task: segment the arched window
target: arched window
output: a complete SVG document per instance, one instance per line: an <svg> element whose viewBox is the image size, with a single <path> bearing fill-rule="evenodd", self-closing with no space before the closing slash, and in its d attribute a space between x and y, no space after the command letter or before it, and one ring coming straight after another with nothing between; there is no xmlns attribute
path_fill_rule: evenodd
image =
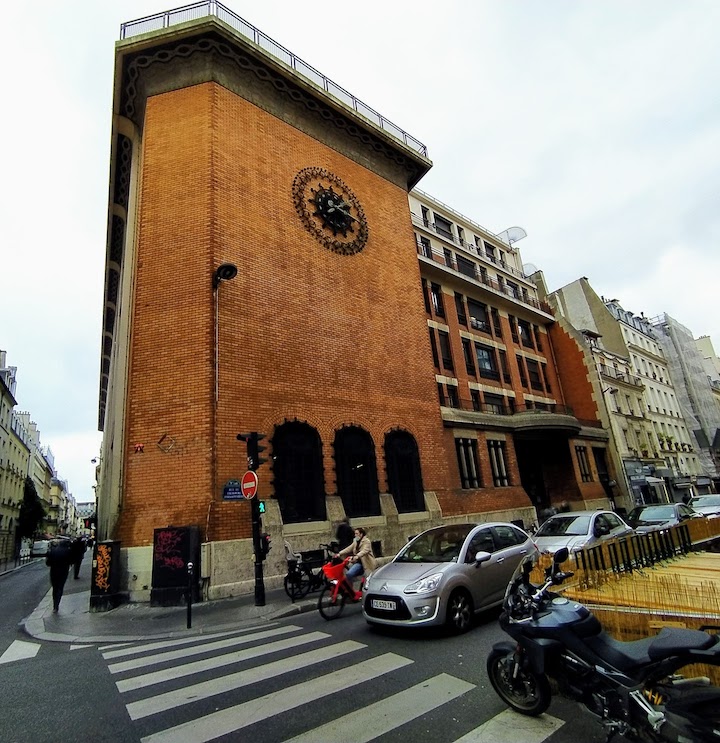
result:
<svg viewBox="0 0 720 743"><path fill-rule="evenodd" d="M424 511L425 507L420 462L417 444L415 439L410 433L400 430L395 430L388 433L385 438L384 450L388 483L388 488L393 497L399 513Z"/></svg>
<svg viewBox="0 0 720 743"><path fill-rule="evenodd" d="M275 497L278 501L282 517L284 523L295 523L309 521L326 521L326 514L321 440L317 431L307 423L292 421L276 427L272 440L273 464L273 482Z"/></svg>
<svg viewBox="0 0 720 743"><path fill-rule="evenodd" d="M348 518L381 515L374 444L372 438L368 432L358 427L348 426L337 431L334 443L334 451L337 491L342 500Z"/></svg>

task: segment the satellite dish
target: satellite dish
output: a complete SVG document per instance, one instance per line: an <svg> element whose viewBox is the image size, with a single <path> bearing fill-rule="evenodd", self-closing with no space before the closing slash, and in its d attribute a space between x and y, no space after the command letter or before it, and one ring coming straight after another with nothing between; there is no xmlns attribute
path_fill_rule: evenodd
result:
<svg viewBox="0 0 720 743"><path fill-rule="evenodd" d="M523 265L523 272L526 276L530 276L538 271L537 265L531 263L527 263Z"/></svg>
<svg viewBox="0 0 720 743"><path fill-rule="evenodd" d="M526 232L523 228L515 226L516 227L511 227L496 235L499 238L511 246L515 242L519 241L527 236Z"/></svg>

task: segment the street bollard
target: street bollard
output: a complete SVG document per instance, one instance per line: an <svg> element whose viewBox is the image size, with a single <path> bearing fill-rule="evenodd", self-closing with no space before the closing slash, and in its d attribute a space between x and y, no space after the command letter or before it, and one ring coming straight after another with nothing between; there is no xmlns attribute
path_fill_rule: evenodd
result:
<svg viewBox="0 0 720 743"><path fill-rule="evenodd" d="M192 562L188 562L187 566L188 574L187 608L187 628L190 629L192 625L192 602L193 580L193 572L194 566Z"/></svg>

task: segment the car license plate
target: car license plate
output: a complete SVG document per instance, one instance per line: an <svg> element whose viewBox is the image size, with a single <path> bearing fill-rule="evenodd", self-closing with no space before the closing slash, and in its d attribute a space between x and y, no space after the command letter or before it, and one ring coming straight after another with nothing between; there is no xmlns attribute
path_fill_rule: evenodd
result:
<svg viewBox="0 0 720 743"><path fill-rule="evenodd" d="M395 610L395 603L392 601L373 599L371 603L372 608L382 610L388 610L390 611Z"/></svg>

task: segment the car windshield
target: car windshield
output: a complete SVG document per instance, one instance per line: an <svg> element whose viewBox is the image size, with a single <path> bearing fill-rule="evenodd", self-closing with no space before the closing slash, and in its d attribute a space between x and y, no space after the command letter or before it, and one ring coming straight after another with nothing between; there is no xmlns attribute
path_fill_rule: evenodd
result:
<svg viewBox="0 0 720 743"><path fill-rule="evenodd" d="M707 495L703 496L697 496L691 499L690 506L694 507L711 506L720 506L720 495Z"/></svg>
<svg viewBox="0 0 720 743"><path fill-rule="evenodd" d="M544 522L536 533L536 537L544 537L566 535L571 536L584 535L589 532L590 516L586 515L576 516L570 515L564 516L556 516L551 518Z"/></svg>
<svg viewBox="0 0 720 743"><path fill-rule="evenodd" d="M441 563L457 561L461 548L467 536L475 525L469 524L462 524L434 529L419 535L409 542L397 555L395 562L424 562Z"/></svg>
<svg viewBox="0 0 720 743"><path fill-rule="evenodd" d="M650 506L645 508L637 509L631 512L630 517L631 520L657 521L664 520L668 520L674 518L674 508L671 506Z"/></svg>

